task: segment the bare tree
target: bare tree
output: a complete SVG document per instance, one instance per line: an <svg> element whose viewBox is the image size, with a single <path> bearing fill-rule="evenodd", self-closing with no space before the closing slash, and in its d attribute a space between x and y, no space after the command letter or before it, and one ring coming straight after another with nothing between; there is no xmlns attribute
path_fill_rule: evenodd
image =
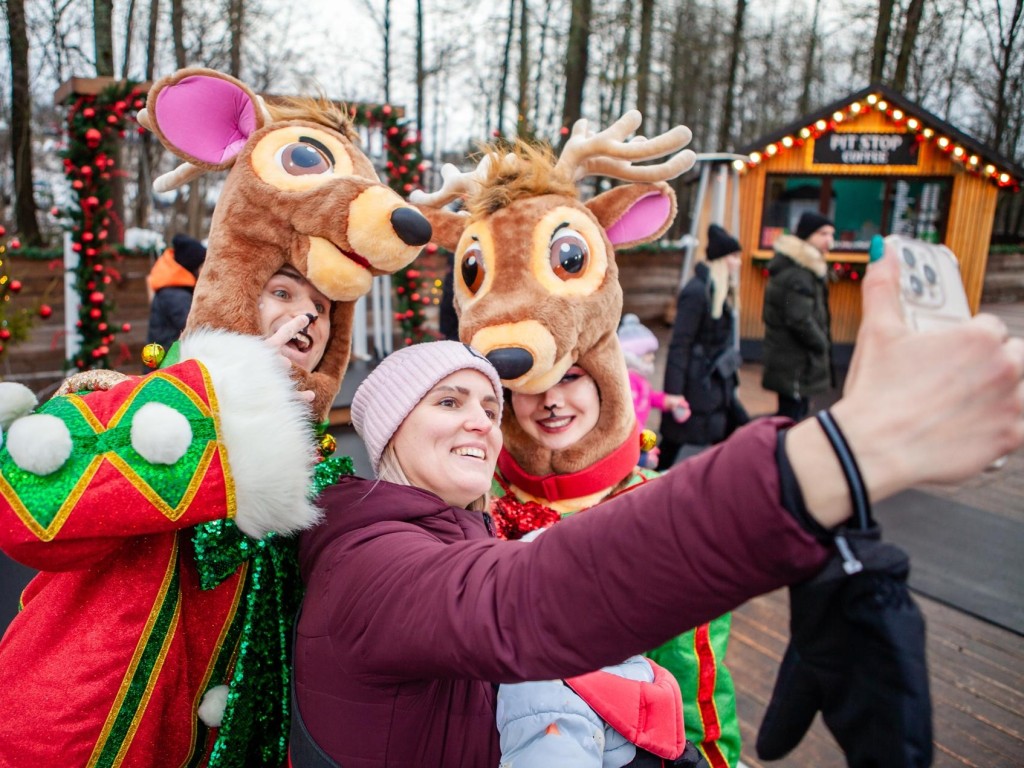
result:
<svg viewBox="0 0 1024 768"><path fill-rule="evenodd" d="M562 115L562 125L570 127L582 116L583 97L588 65L590 28L592 11L592 0L572 0L570 26L566 54L565 87ZM562 136L562 144L568 136Z"/></svg>
<svg viewBox="0 0 1024 768"><path fill-rule="evenodd" d="M383 0L383 4L380 10L376 8L371 0L361 0L364 7L381 35L383 52L383 65L382 69L383 95L385 103L391 103L391 29L392 25L391 14L391 0Z"/></svg>
<svg viewBox="0 0 1024 768"><path fill-rule="evenodd" d="M126 31L124 41L124 49L120 76L123 80L128 78L132 47L134 22L135 0L129 0L125 16L125 23Z"/></svg>
<svg viewBox="0 0 1024 768"><path fill-rule="evenodd" d="M736 0L735 14L730 44L730 55L727 81L725 89L725 100L722 113L722 120L719 126L718 141L718 147L723 150L730 145L734 108L734 94L740 51L743 44L743 30L746 8L746 0Z"/></svg>
<svg viewBox="0 0 1024 768"><path fill-rule="evenodd" d="M806 114L810 111L811 91L815 76L818 70L816 58L819 40L818 25L821 0L814 0L814 5L810 30L808 38L807 51L804 63L801 94L797 110L799 114Z"/></svg>
<svg viewBox="0 0 1024 768"><path fill-rule="evenodd" d="M906 88L908 70L919 28L925 0L910 0L905 22L901 44L897 59L896 69L891 85L897 90L903 92Z"/></svg>
<svg viewBox="0 0 1024 768"><path fill-rule="evenodd" d="M41 238L33 190L33 172L31 114L31 94L29 86L29 50L24 0L5 0L3 5L8 21L9 46L11 66L11 141L14 176L15 216L17 230L28 244L39 245Z"/></svg>
<svg viewBox="0 0 1024 768"><path fill-rule="evenodd" d="M499 87L497 101L497 122L496 129L500 134L504 135L504 114L507 90L507 81L510 57L515 25L516 0L509 0L505 42L503 49L503 58L500 71Z"/></svg>
<svg viewBox="0 0 1024 768"><path fill-rule="evenodd" d="M886 58L888 51L888 43L895 0L879 0L878 22L875 34L871 64L870 77L871 82L882 82L884 75Z"/></svg>
<svg viewBox="0 0 1024 768"><path fill-rule="evenodd" d="M529 118L529 73L530 69L529 46L529 17L528 0L519 0L520 4L519 39L519 59L516 135L524 139L533 135Z"/></svg>
<svg viewBox="0 0 1024 768"><path fill-rule="evenodd" d="M95 54L95 68L97 76L114 76L113 55L112 0L93 0L93 23Z"/></svg>
<svg viewBox="0 0 1024 768"><path fill-rule="evenodd" d="M640 9L640 32L637 68L637 88L636 107L643 115L647 116L650 87L652 47L652 31L655 8L655 0L641 0Z"/></svg>
<svg viewBox="0 0 1024 768"><path fill-rule="evenodd" d="M227 15L230 41L229 54L229 74L237 78L241 77L241 65L243 38L245 26L245 0L228 0Z"/></svg>
<svg viewBox="0 0 1024 768"><path fill-rule="evenodd" d="M185 67L187 63L187 56L184 41L184 20L185 16L184 7L184 0L171 0L171 21L174 55L176 68L181 69Z"/></svg>

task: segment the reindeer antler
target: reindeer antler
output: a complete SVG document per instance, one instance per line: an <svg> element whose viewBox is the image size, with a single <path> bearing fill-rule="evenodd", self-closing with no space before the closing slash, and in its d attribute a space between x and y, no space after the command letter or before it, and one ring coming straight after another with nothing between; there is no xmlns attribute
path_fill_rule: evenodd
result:
<svg viewBox="0 0 1024 768"><path fill-rule="evenodd" d="M433 193L427 193L421 190L414 190L409 196L409 201L414 204L432 207L441 207L458 198L468 196L478 189L489 172L491 161L491 155L485 155L473 171L462 172L454 164L446 163L441 167L442 186Z"/></svg>
<svg viewBox="0 0 1024 768"><path fill-rule="evenodd" d="M691 141L692 133L687 127L680 125L652 139L637 136L626 142L626 137L638 128L642 120L641 112L631 109L608 128L596 134L589 129L587 120L583 119L577 121L556 165L556 170L577 181L589 175L601 175L627 181L655 182L674 178L692 167L697 156L690 150L679 151ZM673 152L677 153L661 163L643 166L634 165L635 162L662 157Z"/></svg>

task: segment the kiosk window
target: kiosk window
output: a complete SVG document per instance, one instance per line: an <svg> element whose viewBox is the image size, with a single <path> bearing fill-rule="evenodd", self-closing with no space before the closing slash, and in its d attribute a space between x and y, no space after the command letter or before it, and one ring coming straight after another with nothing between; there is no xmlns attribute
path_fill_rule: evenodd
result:
<svg viewBox="0 0 1024 768"><path fill-rule="evenodd" d="M950 178L884 177L836 177L769 175L767 179L759 247L770 250L776 237L783 232L793 232L802 213L808 210L825 212L836 224L835 251L867 251L873 234L901 234L932 242L941 242L944 238L952 184Z"/></svg>

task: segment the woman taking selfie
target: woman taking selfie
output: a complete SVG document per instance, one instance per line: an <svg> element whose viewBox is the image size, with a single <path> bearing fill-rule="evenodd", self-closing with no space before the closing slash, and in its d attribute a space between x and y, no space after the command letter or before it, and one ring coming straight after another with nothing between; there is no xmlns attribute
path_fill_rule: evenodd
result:
<svg viewBox="0 0 1024 768"><path fill-rule="evenodd" d="M814 576L830 556L829 531L849 518L855 501L878 500L918 483L963 480L1024 441L1022 386L1024 342L1007 338L1005 326L987 316L939 334L910 333L900 317L896 263L887 258L872 267L863 285L865 314L845 395L832 409L830 422L846 435L836 441L814 418L793 427L786 419L763 419L738 431L732 438L642 486L554 527L529 545L494 540L481 508L500 447L501 389L488 362L455 341L404 348L385 359L360 387L353 402L353 423L365 441L379 480L347 478L321 496L327 520L303 536L299 557L307 589L295 650L297 710L322 753L348 768L376 766L494 766L500 754L495 718L495 683L562 678L614 664L729 610L755 595ZM859 469L848 475L840 462L853 456Z"/></svg>

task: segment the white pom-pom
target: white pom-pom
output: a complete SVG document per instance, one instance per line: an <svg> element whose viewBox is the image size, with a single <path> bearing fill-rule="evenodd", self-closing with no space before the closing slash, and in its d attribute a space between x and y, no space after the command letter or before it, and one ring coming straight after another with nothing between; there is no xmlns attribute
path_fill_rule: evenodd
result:
<svg viewBox="0 0 1024 768"><path fill-rule="evenodd" d="M71 436L64 422L57 417L47 414L32 414L16 420L11 424L7 434L7 448L14 463L23 470L42 476L49 475L62 467L70 456L73 446Z"/></svg>
<svg viewBox="0 0 1024 768"><path fill-rule="evenodd" d="M134 415L131 426L131 445L144 459L152 464L172 465L182 457L191 445L193 437L191 426L184 415L170 407L161 403L151 402L142 406Z"/></svg>
<svg viewBox="0 0 1024 768"><path fill-rule="evenodd" d="M15 382L0 382L0 428L7 429L14 420L30 413L38 403L36 396L25 385Z"/></svg>
<svg viewBox="0 0 1024 768"><path fill-rule="evenodd" d="M208 727L217 728L221 726L229 689L227 685L218 685L211 688L205 693L198 709L198 716Z"/></svg>

